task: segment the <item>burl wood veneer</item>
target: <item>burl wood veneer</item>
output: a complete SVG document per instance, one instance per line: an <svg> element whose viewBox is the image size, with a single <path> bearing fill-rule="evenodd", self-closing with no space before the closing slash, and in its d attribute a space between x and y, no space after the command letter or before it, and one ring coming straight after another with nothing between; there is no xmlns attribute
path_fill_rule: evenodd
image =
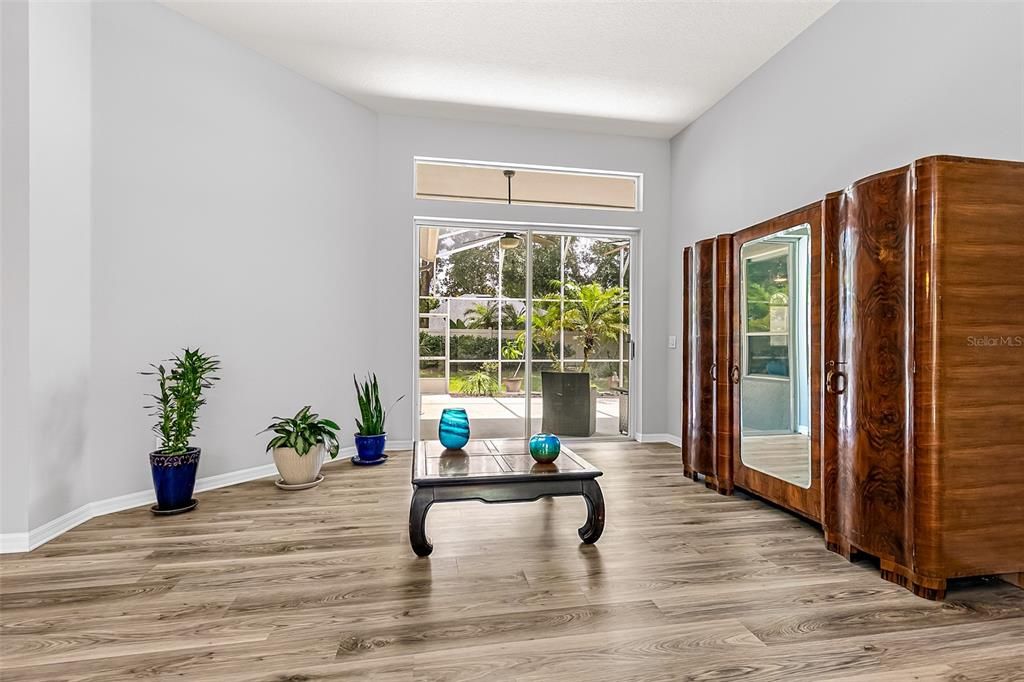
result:
<svg viewBox="0 0 1024 682"><path fill-rule="evenodd" d="M823 270L825 391L822 416L823 476L823 525L828 546L847 556L859 551L878 557L884 577L930 599L943 598L948 578L1024 572L1024 184L1024 164L940 156L922 159L911 165L869 177L825 198Z"/></svg>
<svg viewBox="0 0 1024 682"><path fill-rule="evenodd" d="M728 372L718 370L729 365L730 341L730 320L728 308L722 308L722 297L730 285L731 234L697 242L692 251L684 254L684 273L688 274L684 291L684 395L683 464L684 474L696 480L703 475L708 488L728 494L732 491L730 454L731 448L730 418L732 393L728 383Z"/></svg>

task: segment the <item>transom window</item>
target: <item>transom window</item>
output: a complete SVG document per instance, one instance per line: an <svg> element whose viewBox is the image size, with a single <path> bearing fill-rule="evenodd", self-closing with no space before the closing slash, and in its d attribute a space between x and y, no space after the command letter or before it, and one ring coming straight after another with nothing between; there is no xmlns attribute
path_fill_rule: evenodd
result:
<svg viewBox="0 0 1024 682"><path fill-rule="evenodd" d="M465 162L452 160L417 158L415 162L415 196L420 199L536 205L553 205L581 208L640 211L641 174L635 173L509 165L484 162Z"/></svg>

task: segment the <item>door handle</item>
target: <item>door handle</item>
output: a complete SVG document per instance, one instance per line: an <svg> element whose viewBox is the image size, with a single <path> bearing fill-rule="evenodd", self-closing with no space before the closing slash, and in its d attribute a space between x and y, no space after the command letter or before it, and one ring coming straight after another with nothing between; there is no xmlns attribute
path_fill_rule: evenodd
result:
<svg viewBox="0 0 1024 682"><path fill-rule="evenodd" d="M827 392L836 395L840 395L846 392L847 384L847 376L845 372L835 368L836 365L845 364L830 360L828 364L830 368L827 372L825 380L825 387Z"/></svg>
<svg viewBox="0 0 1024 682"><path fill-rule="evenodd" d="M710 375L713 381L717 381L718 376L717 375L717 363L712 363L709 369Z"/></svg>
<svg viewBox="0 0 1024 682"><path fill-rule="evenodd" d="M733 384L739 384L740 380L740 371L737 365L733 365L733 366L730 372L730 377Z"/></svg>

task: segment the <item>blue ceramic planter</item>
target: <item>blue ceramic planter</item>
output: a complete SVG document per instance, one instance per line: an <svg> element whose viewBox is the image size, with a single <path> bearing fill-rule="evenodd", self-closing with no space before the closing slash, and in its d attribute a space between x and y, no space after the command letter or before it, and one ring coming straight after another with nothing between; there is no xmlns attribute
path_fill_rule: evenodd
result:
<svg viewBox="0 0 1024 682"><path fill-rule="evenodd" d="M195 484L200 454L200 448L188 448L184 453L168 455L157 452L150 453L151 470L157 501L157 510L164 513L190 507Z"/></svg>
<svg viewBox="0 0 1024 682"><path fill-rule="evenodd" d="M539 433L532 436L529 441L529 448L531 456L538 462L543 463L549 463L554 461L560 455L560 440L556 435L548 433Z"/></svg>
<svg viewBox="0 0 1024 682"><path fill-rule="evenodd" d="M444 408L439 423L438 433L441 444L448 449L461 449L468 443L470 436L470 428L468 416L464 408Z"/></svg>
<svg viewBox="0 0 1024 682"><path fill-rule="evenodd" d="M365 436L357 434L354 437L358 458L366 462L378 460L383 456L386 442L386 432L385 434L369 435Z"/></svg>

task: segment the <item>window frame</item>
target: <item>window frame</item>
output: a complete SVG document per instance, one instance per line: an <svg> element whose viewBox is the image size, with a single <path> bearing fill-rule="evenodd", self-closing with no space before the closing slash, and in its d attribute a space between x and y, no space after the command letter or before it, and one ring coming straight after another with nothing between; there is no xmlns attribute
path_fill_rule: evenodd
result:
<svg viewBox="0 0 1024 682"><path fill-rule="evenodd" d="M640 172L603 170L593 169L484 161L420 156L414 156L412 169L413 179L413 198L417 200L432 201L449 201L461 203L485 203L499 205L507 202L476 198L469 198L434 196L420 196L418 185L418 164L447 165L468 168L479 168L509 170L609 178L632 179L634 184L634 208L570 203L560 203L521 201L513 201L512 205L527 206L539 206L559 208L639 213L643 213L643 184L644 174Z"/></svg>
<svg viewBox="0 0 1024 682"><path fill-rule="evenodd" d="M785 333L748 331L750 301L747 296L748 275L747 264L752 261L765 260L769 258L742 258L741 292L742 304L742 335L745 341L742 357L743 368L742 373L743 378L772 381L793 381L793 366L796 331L794 321L794 297L791 285L794 280L794 265L796 261L797 241L786 239L785 250L787 281L790 285L787 289L787 328ZM772 337L785 336L787 340L786 351L787 375L776 375L750 372L750 337ZM769 319L771 304L769 303Z"/></svg>

